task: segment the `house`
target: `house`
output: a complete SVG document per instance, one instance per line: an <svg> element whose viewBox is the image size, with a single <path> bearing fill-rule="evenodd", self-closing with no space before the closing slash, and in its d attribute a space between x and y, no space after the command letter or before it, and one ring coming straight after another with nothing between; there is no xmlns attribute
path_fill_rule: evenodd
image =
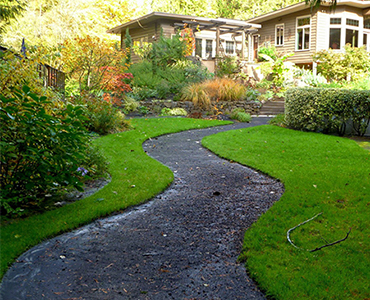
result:
<svg viewBox="0 0 370 300"><path fill-rule="evenodd" d="M253 54L250 49L246 46L254 33L258 31L262 26L248 22L236 20L219 18L215 19L159 12L154 12L108 30L108 33L119 34L121 37L121 47L123 47L127 28L135 46L143 46L157 40L162 31L164 36L171 37L180 30L186 27L192 29L195 37L196 46L193 55L198 56L210 71L214 71L216 57L224 55L238 55L244 59L249 60L253 60ZM140 58L133 53L132 56L132 61L137 62Z"/></svg>
<svg viewBox="0 0 370 300"><path fill-rule="evenodd" d="M253 48L257 49L262 46L274 45L281 53L294 53L294 56L290 57L289 60L299 66L306 66L316 68L311 55L318 51L331 49L340 51L348 43L355 47L365 46L368 51L370 51L370 1L348 0L337 0L337 5L335 10L330 9L331 1L323 1L319 8L312 9L303 2L253 18L248 20L248 22L260 24L261 28L258 32L252 35Z"/></svg>
<svg viewBox="0 0 370 300"><path fill-rule="evenodd" d="M323 0L321 7L312 9L304 2L293 5L244 21L219 18L215 19L158 12L154 12L111 29L107 32L121 35L121 44L123 48L127 28L136 46L143 46L156 40L162 31L165 36L170 37L185 26L192 28L196 39L196 46L193 54L201 58L210 71L215 71L215 58L224 55L237 55L247 63L252 65L257 60L258 50L261 46L274 45L280 53L295 53L288 60L298 65L315 69L316 67L312 57L315 52L331 48L340 51L348 43L356 47L365 46L370 52L370 0L337 0L336 10L331 10L331 0L327 1ZM138 61L139 57L133 54L133 62Z"/></svg>

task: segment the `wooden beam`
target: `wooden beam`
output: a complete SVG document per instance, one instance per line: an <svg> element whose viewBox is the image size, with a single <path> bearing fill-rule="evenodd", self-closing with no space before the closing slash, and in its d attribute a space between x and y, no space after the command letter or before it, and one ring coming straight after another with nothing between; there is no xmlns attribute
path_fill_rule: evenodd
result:
<svg viewBox="0 0 370 300"><path fill-rule="evenodd" d="M233 28L223 31L222 35L223 34L231 33L235 32L244 31L247 29L251 28L251 25L246 25L248 26L240 26L236 28Z"/></svg>
<svg viewBox="0 0 370 300"><path fill-rule="evenodd" d="M242 31L242 50L241 48L242 53L241 57L243 61L245 58L245 31Z"/></svg>

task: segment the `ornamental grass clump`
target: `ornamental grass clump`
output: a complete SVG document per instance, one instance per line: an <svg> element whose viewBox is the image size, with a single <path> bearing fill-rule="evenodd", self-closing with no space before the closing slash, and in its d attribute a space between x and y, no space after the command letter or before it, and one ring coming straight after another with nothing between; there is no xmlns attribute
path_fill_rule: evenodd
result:
<svg viewBox="0 0 370 300"><path fill-rule="evenodd" d="M182 89L182 91L181 100L193 102L194 106L201 108L206 109L211 107L211 100L209 95L206 90L205 86L201 83L195 83L189 85Z"/></svg>
<svg viewBox="0 0 370 300"><path fill-rule="evenodd" d="M216 79L206 81L201 83L189 85L182 89L181 94L181 99L187 101L192 101L194 105L200 108L210 108L212 103L218 101L238 101L244 99L247 89L245 86L231 79L225 78L214 78Z"/></svg>

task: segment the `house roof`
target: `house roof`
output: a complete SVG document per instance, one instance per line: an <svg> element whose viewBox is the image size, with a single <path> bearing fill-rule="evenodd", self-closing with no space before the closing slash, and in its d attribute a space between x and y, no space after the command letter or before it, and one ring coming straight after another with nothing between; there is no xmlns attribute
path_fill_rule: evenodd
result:
<svg viewBox="0 0 370 300"><path fill-rule="evenodd" d="M301 2L296 4L288 6L284 8L268 13L262 15L251 19L247 20L248 22L259 23L264 22L270 20L274 18L285 16L285 15L294 13L309 8L309 7L305 2ZM337 0L337 6L347 5L353 7L365 9L370 7L370 0ZM333 3L332 2L331 0L326 0L322 1L322 6L329 6Z"/></svg>
<svg viewBox="0 0 370 300"><path fill-rule="evenodd" d="M172 20L175 22L175 26L181 26L185 23L192 24L200 27L200 30L212 30L217 27L220 27L221 31L221 34L236 31L249 30L253 30L261 28L261 25L239 20L221 18L213 19L201 17L168 13L160 12L154 12L128 22L115 27L106 31L109 33L119 34L127 29L125 28L133 29L142 28L144 29L147 24L155 21L164 19L168 20Z"/></svg>

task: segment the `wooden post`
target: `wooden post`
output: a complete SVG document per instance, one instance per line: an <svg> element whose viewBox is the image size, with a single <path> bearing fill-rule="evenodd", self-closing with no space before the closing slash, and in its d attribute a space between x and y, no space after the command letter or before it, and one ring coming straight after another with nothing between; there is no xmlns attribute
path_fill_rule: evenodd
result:
<svg viewBox="0 0 370 300"><path fill-rule="evenodd" d="M241 52L242 50L242 54L241 56L242 60L245 60L245 43L246 39L245 36L245 32L243 29L242 34L242 47Z"/></svg>
<svg viewBox="0 0 370 300"><path fill-rule="evenodd" d="M215 66L215 74L217 74L217 69L220 49L220 30L219 26L217 26L216 31L216 49Z"/></svg>

